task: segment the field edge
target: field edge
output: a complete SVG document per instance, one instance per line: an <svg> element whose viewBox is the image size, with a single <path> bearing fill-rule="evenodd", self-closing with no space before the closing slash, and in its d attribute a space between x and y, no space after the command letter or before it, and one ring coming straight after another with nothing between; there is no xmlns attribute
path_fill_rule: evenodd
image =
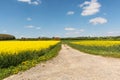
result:
<svg viewBox="0 0 120 80"><path fill-rule="evenodd" d="M23 62L17 66L15 67L16 66L12 66L8 68L0 69L0 80L4 80L3 79L10 76L11 75L16 74L22 71L25 71L31 68L44 61L50 60L51 59L57 56L59 52L61 49L61 43L59 43L56 45L50 50L43 55L38 58L32 59L33 60L28 60Z"/></svg>

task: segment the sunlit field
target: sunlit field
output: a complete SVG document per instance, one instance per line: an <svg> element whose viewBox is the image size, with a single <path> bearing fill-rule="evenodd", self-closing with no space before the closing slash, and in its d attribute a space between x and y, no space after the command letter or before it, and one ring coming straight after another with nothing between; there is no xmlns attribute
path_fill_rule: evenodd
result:
<svg viewBox="0 0 120 80"><path fill-rule="evenodd" d="M0 54L4 54L2 53L7 54L17 54L23 51L40 51L40 50L49 48L49 47L54 45L58 43L60 41L1 41L0 44Z"/></svg>
<svg viewBox="0 0 120 80"><path fill-rule="evenodd" d="M120 41L75 41L77 42L72 42L70 43L82 45L85 46L100 46L107 47L120 45Z"/></svg>
<svg viewBox="0 0 120 80"><path fill-rule="evenodd" d="M120 41L102 41L93 40L89 41L72 41L70 42L70 46L75 48L81 51L92 54L105 56L112 57L120 57Z"/></svg>
<svg viewBox="0 0 120 80"><path fill-rule="evenodd" d="M58 41L0 41L0 68L5 68L11 66L15 66L24 61L29 60L27 59L32 59L37 57L41 57L39 56L44 55L45 52L49 50L57 44L60 42Z"/></svg>
<svg viewBox="0 0 120 80"><path fill-rule="evenodd" d="M60 41L48 40L50 41L0 41L0 80L1 80L6 77L10 75L18 73L19 71L23 71L29 69L42 61L45 61L50 59L56 56L60 50L61 48Z"/></svg>

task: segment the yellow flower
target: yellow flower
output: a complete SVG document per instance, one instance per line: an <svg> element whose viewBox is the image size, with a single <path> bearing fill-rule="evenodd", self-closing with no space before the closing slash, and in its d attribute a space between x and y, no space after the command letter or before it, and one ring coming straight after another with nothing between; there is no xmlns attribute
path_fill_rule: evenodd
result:
<svg viewBox="0 0 120 80"><path fill-rule="evenodd" d="M19 71L20 70L16 69L13 71L13 74L17 74Z"/></svg>
<svg viewBox="0 0 120 80"><path fill-rule="evenodd" d="M49 48L49 47L57 44L58 43L60 42L58 41L0 41L0 53L14 54L17 54L23 51L36 51L34 50L39 51L40 50Z"/></svg>
<svg viewBox="0 0 120 80"><path fill-rule="evenodd" d="M70 43L77 44L85 46L103 46L107 47L112 46L120 45L120 41L75 41L77 42L72 42Z"/></svg>

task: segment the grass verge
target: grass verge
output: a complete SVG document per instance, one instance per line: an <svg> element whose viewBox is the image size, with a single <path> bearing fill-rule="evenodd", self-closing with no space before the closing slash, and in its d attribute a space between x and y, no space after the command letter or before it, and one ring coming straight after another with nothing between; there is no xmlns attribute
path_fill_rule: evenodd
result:
<svg viewBox="0 0 120 80"><path fill-rule="evenodd" d="M15 66L11 66L7 68L0 68L0 80L1 80L11 75L16 74L21 71L24 71L30 69L30 68L35 66L37 64L43 61L46 61L56 56L60 50L61 48L61 44L60 43L54 46L50 49L45 51L43 56L42 54L40 57L36 57L31 59L29 59L20 63L19 65Z"/></svg>
<svg viewBox="0 0 120 80"><path fill-rule="evenodd" d="M68 43L67 44L73 48L74 48L80 51L91 54L104 56L107 57L111 57L120 58L120 45L112 46L108 47L102 46L85 46L76 44Z"/></svg>

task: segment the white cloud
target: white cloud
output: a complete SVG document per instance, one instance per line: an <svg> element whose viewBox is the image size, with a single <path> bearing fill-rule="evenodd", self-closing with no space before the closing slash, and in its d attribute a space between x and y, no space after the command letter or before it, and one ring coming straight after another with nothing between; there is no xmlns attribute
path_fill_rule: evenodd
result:
<svg viewBox="0 0 120 80"><path fill-rule="evenodd" d="M40 27L36 27L37 30L42 29Z"/></svg>
<svg viewBox="0 0 120 80"><path fill-rule="evenodd" d="M67 36L80 36L81 34L82 33L86 30L83 29L71 28L65 28L66 31L68 31L64 34Z"/></svg>
<svg viewBox="0 0 120 80"><path fill-rule="evenodd" d="M38 5L42 3L38 0L30 3L36 5Z"/></svg>
<svg viewBox="0 0 120 80"><path fill-rule="evenodd" d="M116 32L109 32L106 34L114 34Z"/></svg>
<svg viewBox="0 0 120 80"><path fill-rule="evenodd" d="M20 35L20 38L25 37L24 35Z"/></svg>
<svg viewBox="0 0 120 80"><path fill-rule="evenodd" d="M27 21L31 21L33 19L29 17L28 16Z"/></svg>
<svg viewBox="0 0 120 80"><path fill-rule="evenodd" d="M31 4L31 0L17 0L20 2Z"/></svg>
<svg viewBox="0 0 120 80"><path fill-rule="evenodd" d="M30 0L19 0L17 1L24 2L28 2L28 3L32 1Z"/></svg>
<svg viewBox="0 0 120 80"><path fill-rule="evenodd" d="M69 37L74 36L79 36L83 33L79 31L73 31L71 32L66 32L65 35L67 36L71 36Z"/></svg>
<svg viewBox="0 0 120 80"><path fill-rule="evenodd" d="M85 30L84 29L80 29L79 32L84 32Z"/></svg>
<svg viewBox="0 0 120 80"><path fill-rule="evenodd" d="M81 14L82 16L86 16L93 15L99 12L100 10L101 4L96 0L92 0L90 1L86 1L82 4L80 4L80 6L83 10Z"/></svg>
<svg viewBox="0 0 120 80"><path fill-rule="evenodd" d="M120 31L109 31L111 32L107 32L107 36L119 36L120 35Z"/></svg>
<svg viewBox="0 0 120 80"><path fill-rule="evenodd" d="M63 30L70 31L74 31L76 29L71 27L67 27Z"/></svg>
<svg viewBox="0 0 120 80"><path fill-rule="evenodd" d="M37 5L41 4L41 1L39 0L31 1L33 0L19 0L17 1L22 2L30 4Z"/></svg>
<svg viewBox="0 0 120 80"><path fill-rule="evenodd" d="M33 29L40 30L41 28L42 27L38 27L31 25L26 26L24 27L28 29Z"/></svg>
<svg viewBox="0 0 120 80"><path fill-rule="evenodd" d="M77 34L79 34L85 31L84 29L77 29L72 33Z"/></svg>
<svg viewBox="0 0 120 80"><path fill-rule="evenodd" d="M76 13L73 11L69 11L68 10L67 15L72 15Z"/></svg>
<svg viewBox="0 0 120 80"><path fill-rule="evenodd" d="M107 19L100 17L95 17L97 18L90 19L89 22L90 23L94 24L92 25L100 24L104 24L108 22Z"/></svg>
<svg viewBox="0 0 120 80"><path fill-rule="evenodd" d="M35 26L31 25L27 26L24 28L35 28Z"/></svg>

